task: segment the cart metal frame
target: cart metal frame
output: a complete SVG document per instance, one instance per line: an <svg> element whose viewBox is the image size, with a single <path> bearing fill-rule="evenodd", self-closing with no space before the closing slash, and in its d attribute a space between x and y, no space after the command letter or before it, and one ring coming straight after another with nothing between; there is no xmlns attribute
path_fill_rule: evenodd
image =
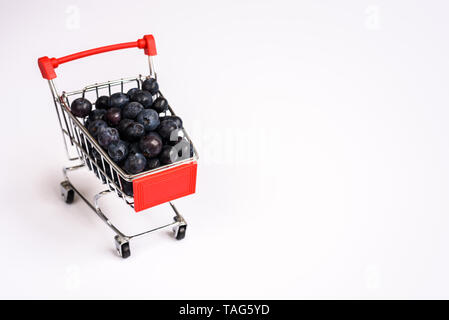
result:
<svg viewBox="0 0 449 320"><path fill-rule="evenodd" d="M85 202L96 214L115 234L114 239L118 255L124 258L130 257L130 241L135 238L141 237L166 228L173 228L173 235L178 240L184 239L186 233L187 223L175 206L172 201L168 201L174 213L173 222L152 228L133 235L127 235L112 223L100 206L100 200L107 195L114 193L129 206L134 208L134 197L127 192L126 186L132 185L133 180L191 162L198 160L198 153L185 129L181 130L181 135L190 142L191 150L190 154L178 162L134 175L129 175L113 162L105 151L100 147L95 139L85 128L85 120L77 118L70 111L70 99L94 94L97 99L102 91L106 91L110 95L115 88L120 87L120 92L124 92L126 86L136 84L140 89L144 80L150 78L157 79L152 60L151 54L148 54L149 69L150 73L146 78L141 75L136 77L126 78L89 85L78 91L59 93L52 78L46 77L51 91L62 134L67 156L72 165L63 168L64 181L60 183L62 199L69 204L74 201L75 194ZM69 173L82 168L86 168L94 173L103 184L107 185L107 189L94 195L91 202L89 197L76 188L69 178ZM176 115L170 106L164 115ZM97 52L97 53L120 49L121 47ZM154 97L162 96L160 90ZM77 152L73 157L73 150ZM85 56L96 53L90 53Z"/></svg>

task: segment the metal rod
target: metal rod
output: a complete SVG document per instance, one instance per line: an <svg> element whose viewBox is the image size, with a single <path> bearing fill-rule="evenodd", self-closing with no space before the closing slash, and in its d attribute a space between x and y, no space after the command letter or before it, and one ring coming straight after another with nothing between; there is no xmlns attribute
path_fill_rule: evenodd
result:
<svg viewBox="0 0 449 320"><path fill-rule="evenodd" d="M150 77L154 77L155 79L155 74L154 69L152 57L149 55L148 54L149 69L150 73Z"/></svg>
<svg viewBox="0 0 449 320"><path fill-rule="evenodd" d="M103 196L110 193L110 190L106 190L99 193L94 196L94 206L92 207L97 215L117 234L123 237L127 238L128 237L124 234L113 225L110 221L106 215L104 215L100 208L98 204L98 200Z"/></svg>
<svg viewBox="0 0 449 320"><path fill-rule="evenodd" d="M76 170L84 167L84 164L74 166L70 167L64 167L63 172L64 176L69 183L71 187L78 195L97 215L104 222L118 235L129 240L133 238L139 237L171 226L179 225L186 222L179 213L174 205L170 201L170 204L175 213L178 218L180 217L182 219L177 219L177 221L154 228L134 235L128 236L117 228L103 212L99 205L99 201L102 197L111 193L111 190L105 190L95 195L93 204L71 183L68 177L68 172Z"/></svg>
<svg viewBox="0 0 449 320"><path fill-rule="evenodd" d="M53 100L55 107L58 119L61 129L63 129L63 125L61 119L61 118L58 107L58 93L55 85L53 80L48 80L49 85L51 93L52 93ZM64 135L64 133L62 133L62 136L66 152L67 157L69 158L71 157L69 152L66 139Z"/></svg>
<svg viewBox="0 0 449 320"><path fill-rule="evenodd" d="M179 224L178 222L174 222L167 224L144 232L130 236L127 237L130 239L135 238L140 236L145 235L149 233L157 231L171 226Z"/></svg>

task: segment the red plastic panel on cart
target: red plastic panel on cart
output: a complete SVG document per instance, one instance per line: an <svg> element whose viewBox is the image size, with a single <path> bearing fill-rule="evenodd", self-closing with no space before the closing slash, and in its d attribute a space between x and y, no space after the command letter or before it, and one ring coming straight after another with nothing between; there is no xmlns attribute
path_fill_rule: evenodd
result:
<svg viewBox="0 0 449 320"><path fill-rule="evenodd" d="M197 168L197 162L190 162L192 163L185 164L151 175L134 180L133 184L134 198L134 208L136 212L185 196L191 194L195 193Z"/></svg>

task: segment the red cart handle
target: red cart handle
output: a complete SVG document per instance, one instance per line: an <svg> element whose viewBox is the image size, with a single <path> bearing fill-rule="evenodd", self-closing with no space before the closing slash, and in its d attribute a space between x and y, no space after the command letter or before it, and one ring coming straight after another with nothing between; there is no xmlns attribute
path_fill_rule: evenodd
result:
<svg viewBox="0 0 449 320"><path fill-rule="evenodd" d="M56 78L56 74L54 69L58 67L61 64L74 60L97 54L121 49L132 48L136 47L144 50L145 55L153 56L157 54L154 37L151 35L146 35L141 39L136 40L138 41L117 44L106 46L96 48L76 53L59 58L49 58L45 56L38 59L38 64L42 75L44 79L50 80Z"/></svg>

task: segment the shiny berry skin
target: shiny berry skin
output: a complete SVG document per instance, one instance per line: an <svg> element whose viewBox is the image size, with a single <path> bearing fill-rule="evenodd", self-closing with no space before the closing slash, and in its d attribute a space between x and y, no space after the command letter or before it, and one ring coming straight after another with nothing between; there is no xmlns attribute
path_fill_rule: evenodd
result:
<svg viewBox="0 0 449 320"><path fill-rule="evenodd" d="M110 143L117 142L120 140L119 133L117 129L108 127L103 129L99 133L97 138L98 142L103 148L107 149Z"/></svg>
<svg viewBox="0 0 449 320"><path fill-rule="evenodd" d="M149 92L153 95L155 95L159 90L159 86L156 80L152 78L148 78L150 79L145 80L142 85L142 89Z"/></svg>
<svg viewBox="0 0 449 320"><path fill-rule="evenodd" d="M109 101L110 98L107 96L101 96L96 100L95 104L95 108L98 109L108 109L110 108Z"/></svg>
<svg viewBox="0 0 449 320"><path fill-rule="evenodd" d="M144 155L140 153L132 153L134 154L129 154L128 158L125 160L124 167L123 167L128 173L132 174L136 174L141 172L145 169L146 165L146 159Z"/></svg>
<svg viewBox="0 0 449 320"><path fill-rule="evenodd" d="M107 111L104 109L95 109L91 111L89 115L88 120L91 122L95 120L104 120L104 117Z"/></svg>
<svg viewBox="0 0 449 320"><path fill-rule="evenodd" d="M141 111L145 109L144 108L140 103L136 102L130 102L123 108L122 113L122 117L127 119L131 119L134 120Z"/></svg>
<svg viewBox="0 0 449 320"><path fill-rule="evenodd" d="M158 128L158 132L163 139L171 141L177 141L179 129L175 121L174 121L170 119L164 119L160 124Z"/></svg>
<svg viewBox="0 0 449 320"><path fill-rule="evenodd" d="M102 120L95 120L89 123L88 129L89 133L95 138L97 138L98 134L104 129L108 127L106 122Z"/></svg>
<svg viewBox="0 0 449 320"><path fill-rule="evenodd" d="M127 127L128 126L134 122L133 120L129 119L122 119L117 127L118 130L120 134L124 136L125 135L125 131Z"/></svg>
<svg viewBox="0 0 449 320"><path fill-rule="evenodd" d="M77 98L72 102L71 107L71 111L76 117L83 118L87 116L88 116L92 109L92 105L90 101L84 98Z"/></svg>
<svg viewBox="0 0 449 320"><path fill-rule="evenodd" d="M105 117L105 119L110 126L118 126L121 120L121 109L116 107L114 107L107 110Z"/></svg>
<svg viewBox="0 0 449 320"><path fill-rule="evenodd" d="M183 123L181 118L177 116L166 116L162 118L161 119L160 117L161 121L166 120L171 120L175 122L180 130L183 126Z"/></svg>
<svg viewBox="0 0 449 320"><path fill-rule="evenodd" d="M161 164L165 165L166 164L170 164L176 162L178 158L178 152L173 146L165 145L162 149L161 154L160 152L159 157Z"/></svg>
<svg viewBox="0 0 449 320"><path fill-rule="evenodd" d="M156 129L159 125L160 123L158 114L155 110L151 109L145 109L139 113L136 118L136 121L140 123L144 126L146 132L152 131Z"/></svg>
<svg viewBox="0 0 449 320"><path fill-rule="evenodd" d="M133 88L129 90L128 90L127 94L128 98L132 101L132 96L141 89L137 88Z"/></svg>
<svg viewBox="0 0 449 320"><path fill-rule="evenodd" d="M119 140L118 142L113 142L109 144L108 149L108 153L112 160L117 163L120 163L127 157L128 153L128 149L127 144L123 141Z"/></svg>
<svg viewBox="0 0 449 320"><path fill-rule="evenodd" d="M144 155L148 158L156 157L161 151L163 145L161 137L156 133L151 131L148 135L144 136L140 139L139 145L140 149Z"/></svg>
<svg viewBox="0 0 449 320"><path fill-rule="evenodd" d="M168 108L168 103L166 99L162 97L158 97L154 102L151 108L155 110L159 113L161 113L167 110Z"/></svg>
<svg viewBox="0 0 449 320"><path fill-rule="evenodd" d="M137 141L142 137L144 136L145 132L144 126L141 124L137 122L133 122L127 126L124 132L124 137L125 135L126 140L131 141Z"/></svg>
<svg viewBox="0 0 449 320"><path fill-rule="evenodd" d="M127 104L128 104L130 100L126 94L119 92L111 95L109 100L109 104L111 108L122 108Z"/></svg>
<svg viewBox="0 0 449 320"><path fill-rule="evenodd" d="M148 92L146 91L140 90L136 92L135 92L132 97L132 101L138 102L146 109L151 107L153 103L152 95Z"/></svg>

